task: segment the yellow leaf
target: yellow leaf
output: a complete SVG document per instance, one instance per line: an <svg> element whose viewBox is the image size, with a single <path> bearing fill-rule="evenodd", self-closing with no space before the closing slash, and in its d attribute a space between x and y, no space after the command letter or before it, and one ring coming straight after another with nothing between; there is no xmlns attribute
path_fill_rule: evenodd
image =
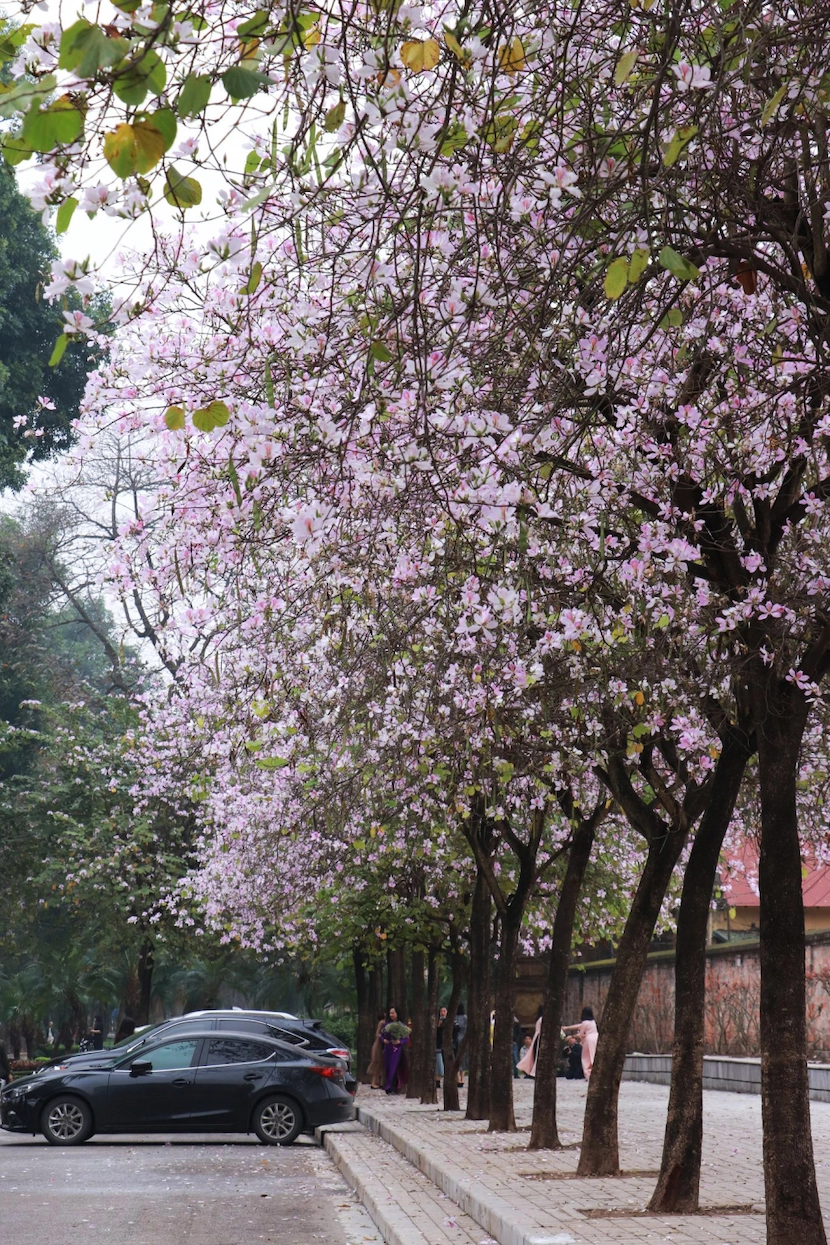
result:
<svg viewBox="0 0 830 1245"><path fill-rule="evenodd" d="M416 74L436 67L440 58L440 46L436 39L430 38L425 40L411 40L404 43L401 48L401 58L406 68Z"/></svg>
<svg viewBox="0 0 830 1245"><path fill-rule="evenodd" d="M644 695L642 691L637 691L634 695L633 699L636 705L641 706L644 704L645 699Z"/></svg>
<svg viewBox="0 0 830 1245"><path fill-rule="evenodd" d="M604 282L604 292L609 299L615 300L621 296L627 286L629 273L629 260L625 257L619 257L612 262L606 274Z"/></svg>
<svg viewBox="0 0 830 1245"><path fill-rule="evenodd" d="M451 32L445 30L444 37L446 45L459 62L463 63L470 58L462 47L455 35Z"/></svg>
<svg viewBox="0 0 830 1245"><path fill-rule="evenodd" d="M307 50L320 43L322 37L319 25L315 24L305 35L303 40L304 45Z"/></svg>
<svg viewBox="0 0 830 1245"><path fill-rule="evenodd" d="M518 36L514 36L508 43L499 49L499 65L504 72L512 74L524 68L526 63L523 42Z"/></svg>

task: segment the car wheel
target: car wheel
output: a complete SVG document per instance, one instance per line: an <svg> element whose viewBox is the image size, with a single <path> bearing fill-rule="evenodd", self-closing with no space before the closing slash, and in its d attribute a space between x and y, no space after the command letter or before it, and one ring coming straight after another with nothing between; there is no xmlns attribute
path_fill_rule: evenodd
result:
<svg viewBox="0 0 830 1245"><path fill-rule="evenodd" d="M70 1096L62 1096L54 1099L45 1106L41 1115L40 1125L43 1136L53 1145L71 1145L80 1144L88 1139L92 1132L93 1126L92 1114L88 1106L80 1099Z"/></svg>
<svg viewBox="0 0 830 1245"><path fill-rule="evenodd" d="M303 1120L301 1111L297 1104L288 1097L275 1096L266 1099L255 1107L253 1118L254 1130L261 1141L266 1144L290 1145L302 1130Z"/></svg>

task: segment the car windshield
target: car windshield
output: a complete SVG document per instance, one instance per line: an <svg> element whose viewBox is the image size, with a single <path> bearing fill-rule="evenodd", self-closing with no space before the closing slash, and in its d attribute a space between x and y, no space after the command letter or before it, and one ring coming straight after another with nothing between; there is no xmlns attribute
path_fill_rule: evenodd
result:
<svg viewBox="0 0 830 1245"><path fill-rule="evenodd" d="M162 1022L164 1023L152 1026L147 1026L122 1039L117 1043L114 1044L112 1049L125 1050L140 1046L144 1044L146 1040L164 1026L168 1022Z"/></svg>

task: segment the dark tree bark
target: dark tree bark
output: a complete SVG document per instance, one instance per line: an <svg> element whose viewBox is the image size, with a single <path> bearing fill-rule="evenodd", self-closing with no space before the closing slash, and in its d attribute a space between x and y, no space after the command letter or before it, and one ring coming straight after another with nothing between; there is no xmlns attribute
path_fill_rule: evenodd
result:
<svg viewBox="0 0 830 1245"><path fill-rule="evenodd" d="M429 1024L429 1060L422 1089L421 1101L424 1105L437 1103L435 1064L437 1019L438 1018L440 982L439 957L437 949L431 946L428 950L427 967L427 1016Z"/></svg>
<svg viewBox="0 0 830 1245"><path fill-rule="evenodd" d="M137 1010L133 1014L138 1025L149 1024L153 972L154 968L154 952L153 945L149 940L145 940L140 947L137 963L137 983L138 987Z"/></svg>
<svg viewBox="0 0 830 1245"><path fill-rule="evenodd" d="M463 1053L459 1047L459 1053L454 1052L452 1042L452 1030L458 1004L461 999L466 977L464 961L458 949L458 939L451 929L451 939L452 949L450 956L452 979L451 995L448 1004L448 1017L443 1027L442 1046L445 1072L443 1080L443 1110L448 1111L460 1111L458 1087L458 1071Z"/></svg>
<svg viewBox="0 0 830 1245"><path fill-rule="evenodd" d="M423 948L414 948L411 957L411 1007L412 1033L410 1039L410 1072L407 1087L407 1098L422 1098L426 1082L426 1070L430 1061L430 1054L434 1055L434 1035L427 1011L427 1000L425 978L425 954Z"/></svg>
<svg viewBox="0 0 830 1245"><path fill-rule="evenodd" d="M577 902L594 843L596 830L607 810L605 801L587 818L582 818L573 807L573 800L568 798L566 811L573 821L575 816L579 819L574 834L554 920L552 942L544 1000L544 1015L535 1069L534 1105L529 1149L561 1148L556 1115L557 1058Z"/></svg>
<svg viewBox="0 0 830 1245"><path fill-rule="evenodd" d="M490 1028L492 957L491 942L492 912L492 900L487 880L479 869L472 898L470 924L470 974L468 994L468 1088L466 1118L474 1120L488 1119L490 1107Z"/></svg>
<svg viewBox="0 0 830 1245"><path fill-rule="evenodd" d="M577 1173L581 1176L611 1176L619 1174L618 1114L618 1097L629 1031L649 948L665 893L686 839L686 833L678 829L650 843L647 859L617 951L616 962L600 1023L600 1037L587 1093L581 1150Z"/></svg>
<svg viewBox="0 0 830 1245"><path fill-rule="evenodd" d="M9 1023L8 1028L9 1043L11 1050L11 1057L15 1060L21 1059L21 1046L22 1040L20 1027L18 1025ZM64 1036L64 1045L66 1050L70 1050L72 1045L71 1031L67 1022L61 1029L61 1036ZM66 1042L65 1030L68 1035L68 1045Z"/></svg>
<svg viewBox="0 0 830 1245"><path fill-rule="evenodd" d="M707 923L721 847L732 816L751 749L745 733L729 730L725 736L707 807L698 829L685 870L677 927L675 981L675 1015L670 1096L659 1180L647 1208L653 1212L687 1214L698 1211L703 1127L703 1069Z"/></svg>
<svg viewBox="0 0 830 1245"><path fill-rule="evenodd" d="M401 946L389 949L387 953L387 967L388 971L387 990L387 1010L393 1006L397 1008L400 1023L406 1023L408 1016L408 1006L406 982L406 963L405 948Z"/></svg>
<svg viewBox="0 0 830 1245"><path fill-rule="evenodd" d="M491 1059L489 1131L512 1131L516 1129L513 1098L512 1037L515 996L516 957L524 905L516 919L516 907L500 921L499 955L494 1002L495 1018Z"/></svg>
<svg viewBox="0 0 830 1245"><path fill-rule="evenodd" d="M760 911L760 1027L764 1173L766 1202L767 1238L770 1242L797 1242L801 1245L825 1245L826 1240L816 1184L809 1104L807 1053L804 915L796 797L799 756L808 708L800 689L782 680L756 657L753 670L753 703L757 736L761 816L761 839L759 863Z"/></svg>
<svg viewBox="0 0 830 1245"><path fill-rule="evenodd" d="M376 1023L376 1013L372 1006L369 975L364 962L364 948L357 943L353 948L353 961L355 976L358 1020L357 1021L357 1079L365 1085L371 1081L366 1072L371 1056L371 1051Z"/></svg>

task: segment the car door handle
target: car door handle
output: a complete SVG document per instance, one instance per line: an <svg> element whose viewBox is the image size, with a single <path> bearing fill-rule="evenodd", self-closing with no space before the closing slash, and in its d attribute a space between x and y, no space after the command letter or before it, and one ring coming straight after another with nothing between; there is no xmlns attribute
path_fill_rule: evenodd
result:
<svg viewBox="0 0 830 1245"><path fill-rule="evenodd" d="M244 1079L247 1081L254 1081L262 1079L263 1074L254 1072L249 1073L244 1075Z"/></svg>
<svg viewBox="0 0 830 1245"><path fill-rule="evenodd" d="M192 1084L192 1081L186 1078L177 1078L172 1081L172 1086L186 1086Z"/></svg>

